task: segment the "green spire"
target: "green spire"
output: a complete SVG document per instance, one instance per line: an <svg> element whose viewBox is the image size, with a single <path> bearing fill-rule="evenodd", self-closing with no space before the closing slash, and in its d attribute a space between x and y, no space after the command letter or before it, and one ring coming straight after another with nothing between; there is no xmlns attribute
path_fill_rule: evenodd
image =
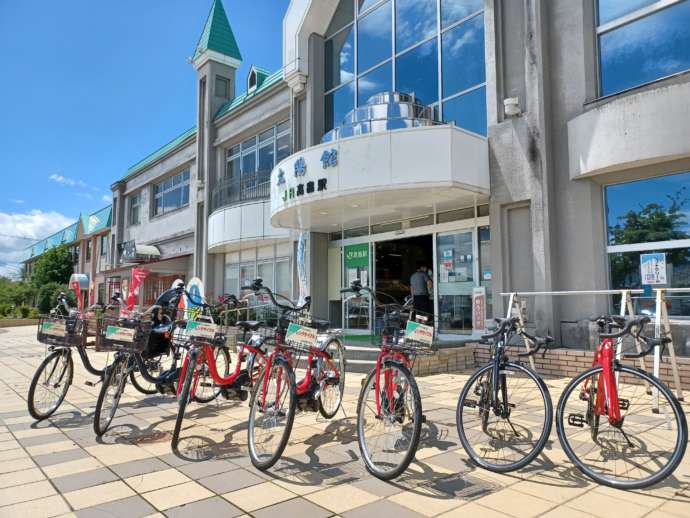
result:
<svg viewBox="0 0 690 518"><path fill-rule="evenodd" d="M195 60L207 50L214 51L234 59L241 61L242 59L238 46L228 20L223 6L221 0L214 0L208 17L194 54L193 60Z"/></svg>

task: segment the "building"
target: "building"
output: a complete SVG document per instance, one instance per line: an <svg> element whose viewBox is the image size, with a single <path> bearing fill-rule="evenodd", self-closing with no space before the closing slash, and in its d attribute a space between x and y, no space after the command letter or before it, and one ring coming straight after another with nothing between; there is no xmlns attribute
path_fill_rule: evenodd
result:
<svg viewBox="0 0 690 518"><path fill-rule="evenodd" d="M376 324L369 307L356 300L343 305L339 290L354 278L402 299L418 262L426 263L433 271L433 307L441 339L455 344L473 335L471 294L476 287L487 290L487 317L506 314L505 291L591 290L640 286L639 255L648 251L665 253L669 287L690 287L690 140L690 0L620 2L612 0L291 0L283 22L283 69L271 72L254 65L246 78L235 77L242 57L221 1L214 0L192 60L197 84L197 124L131 168L113 187L112 249L116 251L111 276L141 262L157 274L150 281L152 294L175 278L202 277L211 296L237 292L255 276L285 295L311 294L314 312L355 335L371 335ZM574 345L584 318L616 309L610 297L583 295L570 297L540 296L527 300L530 323ZM678 294L669 308L682 330L690 313L690 298ZM650 300L637 300L637 311L649 310Z"/></svg>
<svg viewBox="0 0 690 518"><path fill-rule="evenodd" d="M52 248L63 245L68 246L73 262L73 272L86 274L89 280L89 291L83 293L85 305L107 302L106 295L106 272L111 269L111 263L109 249L112 205L108 206L90 214L81 214L77 221L47 238L37 242L27 248L24 263L26 275L30 278L35 261L45 252Z"/></svg>

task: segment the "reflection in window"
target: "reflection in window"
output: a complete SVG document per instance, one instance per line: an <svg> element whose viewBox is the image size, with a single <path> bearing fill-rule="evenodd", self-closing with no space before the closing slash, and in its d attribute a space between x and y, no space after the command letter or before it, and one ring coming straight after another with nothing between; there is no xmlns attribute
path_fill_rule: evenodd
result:
<svg viewBox="0 0 690 518"><path fill-rule="evenodd" d="M359 20L358 25L358 67L360 71L364 71L370 68L391 56L391 11L390 2L387 2Z"/></svg>
<svg viewBox="0 0 690 518"><path fill-rule="evenodd" d="M436 0L397 0L395 5L396 13L396 52L400 52L414 44L424 40L435 34L436 32L437 15Z"/></svg>
<svg viewBox="0 0 690 518"><path fill-rule="evenodd" d="M438 98L438 64L437 41L433 39L399 56L396 61L396 87L399 91L414 94L418 100L427 105L435 103Z"/></svg>
<svg viewBox="0 0 690 518"><path fill-rule="evenodd" d="M445 28L454 23L465 18L470 15L483 9L484 0L441 0L441 18L442 28Z"/></svg>
<svg viewBox="0 0 690 518"><path fill-rule="evenodd" d="M343 83L350 81L354 76L354 29L351 25L349 28L345 29L332 38L326 41L325 46L325 55L326 65L325 76L326 89L329 90Z"/></svg>
<svg viewBox="0 0 690 518"><path fill-rule="evenodd" d="M358 12L361 13L365 12L367 10L379 2L381 0L359 0L357 1L358 5ZM350 3L348 2L350 1L346 0L345 3Z"/></svg>
<svg viewBox="0 0 690 518"><path fill-rule="evenodd" d="M347 113L354 108L354 81L338 89L331 93L326 95L325 100L325 130L327 131L339 124Z"/></svg>
<svg viewBox="0 0 690 518"><path fill-rule="evenodd" d="M690 235L690 172L643 180L606 187L606 198L609 264L612 289L637 288L641 287L640 268L640 253L665 253L666 265L667 287L690 287L690 248L686 245ZM690 316L690 296L679 294L669 298L669 314L674 315ZM654 301L642 298L638 302L637 312L655 312Z"/></svg>
<svg viewBox="0 0 690 518"><path fill-rule="evenodd" d="M326 36L330 36L349 23L353 22L354 10L354 3L351 1L341 1L338 6L326 32Z"/></svg>
<svg viewBox="0 0 690 518"><path fill-rule="evenodd" d="M154 202L153 214L157 216L189 204L189 184L190 172L187 170L163 181L153 186Z"/></svg>
<svg viewBox="0 0 690 518"><path fill-rule="evenodd" d="M358 105L365 104L369 97L379 92L391 90L391 76L392 74L390 61L389 62L360 77L358 81Z"/></svg>
<svg viewBox="0 0 690 518"><path fill-rule="evenodd" d="M606 192L607 218L609 245L620 245L673 240L690 238L690 173L679 174L608 186Z"/></svg>
<svg viewBox="0 0 690 518"><path fill-rule="evenodd" d="M484 38L484 22L483 15L471 19L444 33L442 37L443 75L443 93L444 97L460 92L485 81Z"/></svg>
<svg viewBox="0 0 690 518"><path fill-rule="evenodd" d="M607 95L640 85L676 73L690 69L690 0L686 0L671 6L661 9L635 21L617 26L599 35L600 83L601 95Z"/></svg>
<svg viewBox="0 0 690 518"><path fill-rule="evenodd" d="M598 20L600 24L608 23L614 19L633 12L639 9L655 2L657 0L598 0Z"/></svg>
<svg viewBox="0 0 690 518"><path fill-rule="evenodd" d="M454 122L456 126L460 127L481 135L486 136L487 132L486 97L485 86L481 87L445 102L443 106L443 116L444 122Z"/></svg>

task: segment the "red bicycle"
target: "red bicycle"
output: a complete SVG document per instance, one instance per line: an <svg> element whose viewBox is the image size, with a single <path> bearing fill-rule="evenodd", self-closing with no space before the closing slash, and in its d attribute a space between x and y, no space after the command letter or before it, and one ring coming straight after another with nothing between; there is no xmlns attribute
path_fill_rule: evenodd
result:
<svg viewBox="0 0 690 518"><path fill-rule="evenodd" d="M227 399L245 401L248 396L248 390L257 379L265 363L265 350L263 337L257 334L248 335L250 331L256 331L263 323L245 320L235 322L235 326L243 332L243 338L237 345L237 359L234 370L230 372L230 356L226 345L228 328L215 324L210 311L211 307L205 303L199 303L205 314L187 322L188 349L181 367L177 393L178 403L178 412L171 443L173 451L177 452L182 425L187 407L193 401L208 403L221 394ZM223 298L218 306L240 308L240 302L232 295L228 295ZM218 371L221 363L223 372ZM205 393L211 388L211 394Z"/></svg>
<svg viewBox="0 0 690 518"><path fill-rule="evenodd" d="M317 411L327 419L334 417L341 405L344 391L346 365L343 345L338 337L328 332L329 322L312 318L308 313L310 306L310 297L301 307L289 301L279 303L269 288L263 286L261 279L257 279L251 286L243 288L258 294L267 294L274 306L281 311L275 331L274 349L266 359L266 365L252 392L248 429L249 454L253 465L258 469L265 470L273 466L281 456L288 442L297 409L304 411ZM306 353L305 374L301 381L296 382L294 371L303 353Z"/></svg>
<svg viewBox="0 0 690 518"><path fill-rule="evenodd" d="M364 292L372 297L376 308L382 310L381 319L376 319L377 327L381 322L381 349L377 356L375 369L364 379L358 402L357 431L359 445L367 470L379 479L388 480L397 477L408 467L416 452L421 433L421 426L425 419L422 414L421 397L412 372L415 358L419 355L432 353L433 327L423 324L431 318L419 313L411 314L411 308L397 303L382 304L372 290L361 286L360 281L354 281L350 288L343 289L340 293L352 293L359 298Z"/></svg>
<svg viewBox="0 0 690 518"><path fill-rule="evenodd" d="M653 338L642 335L643 328L650 321L648 316L627 321L621 317L604 316L596 319L602 340L597 347L592 368L575 377L565 389L559 401L556 415L558 436L565 452L570 459L585 475L602 484L621 489L638 489L657 483L671 474L682 460L688 440L687 421L681 405L666 385L643 370L623 365L616 358L614 341L628 335L645 344L645 349L633 354L624 354L625 358L638 358L653 353L655 347L664 347L670 340L666 338Z"/></svg>

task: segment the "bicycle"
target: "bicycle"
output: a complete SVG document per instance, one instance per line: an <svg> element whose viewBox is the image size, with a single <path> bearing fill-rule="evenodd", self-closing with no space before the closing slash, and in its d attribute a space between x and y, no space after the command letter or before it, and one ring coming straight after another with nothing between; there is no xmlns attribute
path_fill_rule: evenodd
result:
<svg viewBox="0 0 690 518"><path fill-rule="evenodd" d="M601 340L597 347L591 368L575 377L565 388L558 402L556 420L558 436L565 453L581 472L598 483L620 489L640 489L656 483L671 475L682 459L688 442L687 421L681 405L666 385L643 370L621 364L616 357L613 341L628 335L645 344L645 349L633 354L623 354L624 358L639 358L652 353L656 347L664 348L670 338L653 338L642 335L643 328L650 320L648 316L627 320L621 317L602 316L596 319Z"/></svg>
<svg viewBox="0 0 690 518"><path fill-rule="evenodd" d="M193 401L208 403L221 393L228 399L247 400L248 390L256 380L260 374L265 362L264 340L258 333L247 338L248 332L258 330L262 323L258 321L236 321L235 326L243 331L242 341L237 346L237 361L233 371L229 373L230 359L226 344L228 328L216 325L212 316L200 316L187 322L187 333L189 340L189 346L181 367L177 393L178 403L178 412L170 446L174 452L178 451L179 437L187 405ZM217 306L227 306L240 307L239 301L233 295L225 295ZM203 390L208 387L212 387L214 392L210 396L200 395L199 389ZM222 357L225 370L221 373L217 368L219 353ZM211 309L210 305L201 303L203 311Z"/></svg>
<svg viewBox="0 0 690 518"><path fill-rule="evenodd" d="M47 345L48 354L41 363L34 374L28 392L28 409L31 416L40 421L50 417L62 404L73 381L74 368L72 350L76 350L84 367L90 374L102 378L104 371L93 366L86 351L87 319L74 308L70 308L65 293L60 293L57 298L58 303L49 315L40 316L37 332L37 340Z"/></svg>
<svg viewBox="0 0 690 518"><path fill-rule="evenodd" d="M344 392L346 366L344 348L339 338L328 332L329 322L312 318L308 313L312 301L307 297L304 304L299 306L286 299L286 303L279 303L270 289L264 286L261 279L256 279L251 286L241 288L258 295L265 293L280 313L276 327L274 348L266 358L266 365L252 391L248 427L248 443L251 462L258 469L264 471L271 467L280 459L289 439L297 409L304 411L318 411L326 420L334 417L341 405ZM297 383L294 372L302 353L306 353L306 372L304 378Z"/></svg>
<svg viewBox="0 0 690 518"><path fill-rule="evenodd" d="M433 327L425 324L430 318L418 312L406 314L407 306L396 303L381 303L376 293L356 280L349 287L341 290L341 294L352 293L351 298L359 298L364 293L372 297L376 307L383 308L381 338L381 349L377 355L375 368L364 379L358 401L357 430L359 447L367 470L376 477L383 480L391 480L406 470L415 455L421 435L421 426L425 419L422 413L421 398L412 370L416 356L433 353ZM404 320L407 324L403 331Z"/></svg>
<svg viewBox="0 0 690 518"><path fill-rule="evenodd" d="M156 387L155 393L176 395L179 370L177 363L181 356L180 349L185 346L181 328L184 322L173 318L176 314L179 301L183 294L193 300L181 284L166 291L158 297L155 304L143 313L126 313L118 317L103 317L98 324L96 343L97 350L115 352L113 361L105 370L102 386L98 398L95 411L93 428L97 436L101 436L108 430L117 410L128 379L133 379L132 374L136 372L147 382ZM167 357L171 363L167 367L162 364L162 357ZM154 375L150 370L153 364L158 371L158 375ZM150 320L144 320L145 316L150 314Z"/></svg>
<svg viewBox="0 0 690 518"><path fill-rule="evenodd" d="M523 468L539 455L550 435L553 417L553 408L549 391L542 378L534 371L520 362L509 361L506 351L513 337L520 336L531 341L537 346L527 352L516 354L520 358L532 356L545 346L544 354L553 340L550 336L536 338L523 330L517 317L507 319L495 319L499 326L495 332L482 336L480 343L491 344L491 359L488 364L478 369L467 381L460 393L456 411L456 424L461 443L474 464L494 472L503 473Z"/></svg>

